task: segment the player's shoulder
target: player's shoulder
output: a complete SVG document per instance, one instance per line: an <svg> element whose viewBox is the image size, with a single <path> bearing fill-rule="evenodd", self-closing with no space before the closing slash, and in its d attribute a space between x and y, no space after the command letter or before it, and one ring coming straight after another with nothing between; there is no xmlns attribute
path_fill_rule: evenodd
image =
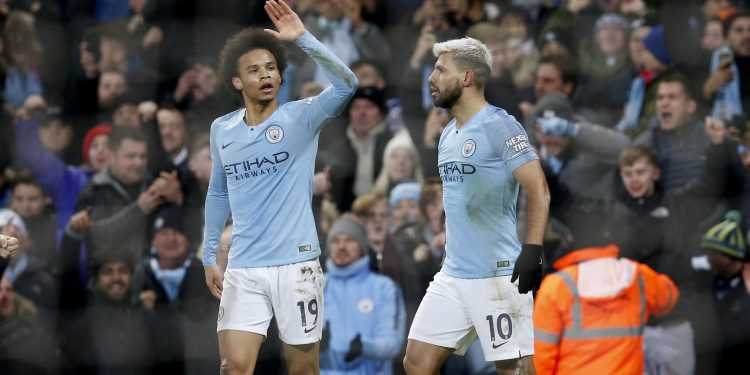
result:
<svg viewBox="0 0 750 375"><path fill-rule="evenodd" d="M504 142L506 139L526 133L523 127L515 118L515 117L507 113L504 109L497 107L488 104L486 112L483 121L482 127L488 139L492 139Z"/></svg>
<svg viewBox="0 0 750 375"><path fill-rule="evenodd" d="M490 128L507 129L522 129L521 125L514 116L510 115L507 111L499 107L494 106L490 104L487 104L483 121L486 126Z"/></svg>
<svg viewBox="0 0 750 375"><path fill-rule="evenodd" d="M238 119L242 117L244 113L245 108L239 108L236 110L231 112L217 118L212 122L211 129L215 131L237 123Z"/></svg>

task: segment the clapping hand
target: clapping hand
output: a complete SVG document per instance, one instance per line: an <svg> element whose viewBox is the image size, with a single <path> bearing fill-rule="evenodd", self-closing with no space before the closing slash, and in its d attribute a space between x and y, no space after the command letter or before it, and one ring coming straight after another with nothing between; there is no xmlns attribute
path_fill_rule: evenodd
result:
<svg viewBox="0 0 750 375"><path fill-rule="evenodd" d="M361 334L357 334L357 336L350 342L350 346L348 351L345 356L345 362L349 362L353 361L362 355L362 347Z"/></svg>
<svg viewBox="0 0 750 375"><path fill-rule="evenodd" d="M12 258L15 254L19 247L18 243L18 239L10 236L0 235L0 257L8 259Z"/></svg>

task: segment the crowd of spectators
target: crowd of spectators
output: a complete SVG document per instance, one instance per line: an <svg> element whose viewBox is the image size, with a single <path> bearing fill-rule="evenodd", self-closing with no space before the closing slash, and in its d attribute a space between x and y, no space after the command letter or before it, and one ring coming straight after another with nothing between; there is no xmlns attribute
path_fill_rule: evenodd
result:
<svg viewBox="0 0 750 375"><path fill-rule="evenodd" d="M361 85L342 115L321 131L314 183L314 207L330 285L326 290L326 326L321 353L321 371L401 372L406 330L433 275L440 269L446 238L437 147L440 133L452 117L446 110L433 107L426 80L434 67L433 43L468 35L485 43L493 54L493 70L485 91L489 103L503 108L524 126L539 154L552 194L550 223L545 241L547 265L580 249L583 217L593 214L610 224L608 234L622 257L645 265L673 280L680 296L672 314L651 316L644 332L647 373L729 373L750 349L750 262L745 244L750 220L750 1L739 0L288 0L308 29L354 71ZM148 0L0 0L0 233L18 238L20 248L0 279L0 374L204 374L219 371L216 323L218 304L206 288L200 259L204 201L211 168L208 134L212 120L241 106L217 74L218 55L225 38L247 26L270 27L262 1ZM279 101L303 100L322 91L329 83L305 54L292 45ZM475 346L464 357L452 356L444 366L446 374L487 374L495 371ZM285 373L278 339L272 328L259 358L256 373ZM524 194L519 195L519 232L524 227ZM231 225L219 254L225 256L231 245Z"/></svg>

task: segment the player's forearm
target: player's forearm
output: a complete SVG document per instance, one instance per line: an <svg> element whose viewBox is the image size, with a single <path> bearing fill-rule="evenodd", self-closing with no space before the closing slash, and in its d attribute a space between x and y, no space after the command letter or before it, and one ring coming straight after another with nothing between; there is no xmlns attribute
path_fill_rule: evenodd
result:
<svg viewBox="0 0 750 375"><path fill-rule="evenodd" d="M346 104L357 88L359 83L353 72L336 56L310 33L306 31L296 42L298 46L314 60L332 84L330 105L325 105L326 112L333 115L337 114Z"/></svg>
<svg viewBox="0 0 750 375"><path fill-rule="evenodd" d="M528 194L527 217L527 229L524 243L529 244L542 244L547 225L549 214L549 209L550 195L548 187L544 178L530 186L525 187Z"/></svg>
<svg viewBox="0 0 750 375"><path fill-rule="evenodd" d="M216 250L219 245L221 235L223 231L230 211L230 207L228 197L223 197L217 194L211 194L210 191L206 198L205 207L205 223L203 245L203 266L212 266L216 264Z"/></svg>

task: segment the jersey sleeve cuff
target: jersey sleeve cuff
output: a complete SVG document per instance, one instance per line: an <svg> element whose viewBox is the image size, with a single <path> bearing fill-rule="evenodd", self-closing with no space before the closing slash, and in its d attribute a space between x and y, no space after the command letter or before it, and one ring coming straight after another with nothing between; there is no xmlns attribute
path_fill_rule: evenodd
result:
<svg viewBox="0 0 750 375"><path fill-rule="evenodd" d="M298 44L296 45L301 46L307 44L309 39L314 37L312 35L308 30L305 30L305 31L300 37L295 40L295 44Z"/></svg>

